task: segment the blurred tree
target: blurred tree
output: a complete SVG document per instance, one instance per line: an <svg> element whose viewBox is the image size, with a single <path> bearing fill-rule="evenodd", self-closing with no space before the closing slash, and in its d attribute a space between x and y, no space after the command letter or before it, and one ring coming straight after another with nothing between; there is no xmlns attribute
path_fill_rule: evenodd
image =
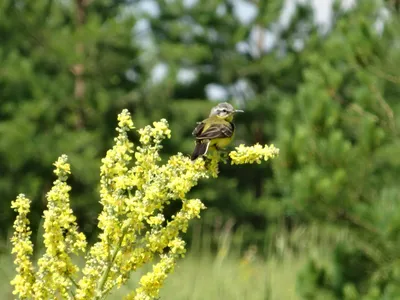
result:
<svg viewBox="0 0 400 300"><path fill-rule="evenodd" d="M334 252L330 267L322 267L320 262L314 261L307 267L299 278L299 290L304 299L397 299L400 295L398 288L399 278L399 220L400 189L397 178L400 165L397 153L400 145L398 130L399 124L396 118L400 111L398 99L400 89L399 54L398 13L378 1L360 1L352 8L346 11L336 6L331 29L323 38L316 32L311 34L302 51L301 60L304 66L297 94L293 97L288 96L280 103L277 121L277 144L281 150L280 159L274 166L276 187L282 196L279 200L285 214L292 224L308 224L315 223L350 229L352 238L346 245L338 245Z"/></svg>
<svg viewBox="0 0 400 300"><path fill-rule="evenodd" d="M0 49L0 189L2 196L0 217L1 235L5 236L10 225L10 201L20 192L24 192L34 199L33 229L37 227L37 221L42 209L44 197L50 185L51 165L61 153L70 155L75 176L73 180L74 207L77 211L86 232L91 232L98 208L94 205L98 200L96 183L99 178L99 158L103 156L114 135L116 113L132 99L129 93L139 85L142 71L138 62L138 50L132 38L131 29L136 21L133 15L126 14L124 1L55 1L49 0L27 1L13 1L5 0L0 2L0 34L2 38Z"/></svg>

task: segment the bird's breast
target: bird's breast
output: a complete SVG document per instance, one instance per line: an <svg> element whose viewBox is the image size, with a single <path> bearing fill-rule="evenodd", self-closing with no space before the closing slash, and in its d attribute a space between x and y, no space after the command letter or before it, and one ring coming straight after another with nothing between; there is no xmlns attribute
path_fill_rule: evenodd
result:
<svg viewBox="0 0 400 300"><path fill-rule="evenodd" d="M231 143L232 138L218 138L216 139L212 139L210 143L211 146L215 146L219 148L224 148L229 145L230 141Z"/></svg>

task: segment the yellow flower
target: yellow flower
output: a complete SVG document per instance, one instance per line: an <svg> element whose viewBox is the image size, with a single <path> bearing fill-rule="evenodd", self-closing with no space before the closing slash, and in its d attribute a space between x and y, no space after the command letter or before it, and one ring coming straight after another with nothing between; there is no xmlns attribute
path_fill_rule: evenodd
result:
<svg viewBox="0 0 400 300"><path fill-rule="evenodd" d="M70 293L74 293L74 299L103 299L114 288L125 284L131 273L146 264L158 259L152 271L142 276L137 289L128 295L128 299L144 300L157 298L168 273L172 272L177 261L186 251L182 234L186 232L190 221L200 217L200 212L206 208L200 199L187 199L187 193L202 179L218 176L218 165L221 159L220 154L215 151L208 163L201 159L193 161L181 153L170 157L165 163L161 163L160 153L162 140L172 137L168 122L164 119L138 130L140 144L135 147L128 137L128 132L135 128L129 112L124 109L118 117L117 136L114 140L114 145L102 160L100 171L100 202L103 208L98 218L101 232L97 243L93 245L87 255L81 278L76 282L74 278L78 272L78 267L73 264L69 254L81 254L86 248L85 236L78 232L75 218L69 204L69 192L71 188L65 183L71 169L64 154L55 163L58 178L47 195L48 208L44 213L44 234L45 254L38 261L38 269L35 274L30 259L33 249L29 239L30 235L29 222L26 217L29 210L29 200L20 195L11 205L19 214L14 224L13 251L16 255L17 275L13 280L14 292L21 298L50 299L57 298L70 298ZM278 155L278 149L273 146L262 146L258 144L250 147L240 146L230 153L232 164L261 162ZM182 208L168 220L164 214L164 210L171 201L182 201Z"/></svg>
<svg viewBox="0 0 400 300"><path fill-rule="evenodd" d="M13 246L12 253L16 255L14 262L17 267L16 268L17 274L11 282L14 287L13 295L18 295L20 299L27 298L32 298L33 294L33 286L34 282L33 265L31 261L31 257L33 252L33 245L30 239L31 233L27 216L30 210L30 201L24 194L20 194L15 201L13 201L11 206L18 214L15 222L14 223L14 234L11 240Z"/></svg>
<svg viewBox="0 0 400 300"><path fill-rule="evenodd" d="M168 274L173 271L176 261L176 256L172 254L168 255L161 255L161 259L159 263L155 264L153 267L153 271L146 274L140 279L140 287L136 290L132 299L139 300L148 300L157 298L159 296L159 292Z"/></svg>
<svg viewBox="0 0 400 300"><path fill-rule="evenodd" d="M56 168L54 172L58 177L47 196L48 203L47 208L44 212L44 243L46 250L44 255L38 261L38 269L33 287L35 298L50 298L57 294L69 297L68 293L72 285L72 278L77 275L78 267L74 265L69 254L77 254L85 251L86 245L86 239L84 235L78 232L75 216L69 206L69 192L71 188L66 184L67 176L70 172L70 166L67 161L68 159L66 155L62 155L55 164Z"/></svg>
<svg viewBox="0 0 400 300"><path fill-rule="evenodd" d="M118 127L124 130L134 129L135 128L133 122L127 109L124 109L118 116Z"/></svg>
<svg viewBox="0 0 400 300"><path fill-rule="evenodd" d="M279 154L279 149L270 144L270 146L266 145L263 146L257 143L253 146L246 146L242 144L229 154L232 160L230 164L249 164L256 163L260 164L262 160L266 161L273 158Z"/></svg>
<svg viewBox="0 0 400 300"><path fill-rule="evenodd" d="M60 179L61 180L65 181L67 178L68 174L70 174L71 173L69 164L65 163L67 159L66 155L63 155L53 164L56 168L54 172Z"/></svg>

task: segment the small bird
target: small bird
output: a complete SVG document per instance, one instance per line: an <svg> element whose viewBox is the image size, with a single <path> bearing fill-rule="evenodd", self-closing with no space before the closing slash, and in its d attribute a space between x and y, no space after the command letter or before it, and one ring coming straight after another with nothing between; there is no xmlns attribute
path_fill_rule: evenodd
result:
<svg viewBox="0 0 400 300"><path fill-rule="evenodd" d="M210 147L219 150L225 148L232 140L235 130L235 126L232 122L234 114L238 112L244 112L241 110L235 110L231 104L224 102L226 103L221 103L211 109L209 117L198 124L192 133L196 140L196 145L191 157L192 161L201 156L205 155Z"/></svg>

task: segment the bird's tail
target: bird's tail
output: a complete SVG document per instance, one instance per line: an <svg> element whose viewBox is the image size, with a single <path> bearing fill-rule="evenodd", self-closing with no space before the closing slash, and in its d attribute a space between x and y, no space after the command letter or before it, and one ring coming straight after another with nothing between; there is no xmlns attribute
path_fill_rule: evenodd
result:
<svg viewBox="0 0 400 300"><path fill-rule="evenodd" d="M197 142L194 150L192 154L191 159L194 160L197 158L206 154L208 150L209 144L211 142L198 141L200 142Z"/></svg>

